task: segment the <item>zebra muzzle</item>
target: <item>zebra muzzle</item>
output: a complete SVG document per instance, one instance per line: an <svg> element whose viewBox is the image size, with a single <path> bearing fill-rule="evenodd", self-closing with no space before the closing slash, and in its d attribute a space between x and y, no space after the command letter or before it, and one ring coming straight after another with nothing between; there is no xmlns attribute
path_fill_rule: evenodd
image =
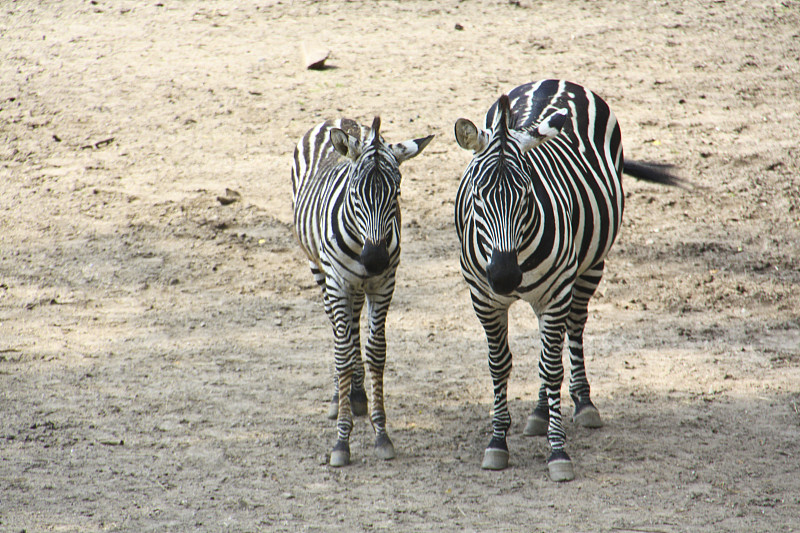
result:
<svg viewBox="0 0 800 533"><path fill-rule="evenodd" d="M505 295L509 294L519 286L522 280L522 272L518 264L516 251L504 252L493 250L487 269L487 279L489 284L493 291L499 294Z"/></svg>
<svg viewBox="0 0 800 533"><path fill-rule="evenodd" d="M389 263L389 256L385 240L382 240L376 244L369 240L366 240L360 256L360 261L369 275L373 276L383 273L386 269Z"/></svg>

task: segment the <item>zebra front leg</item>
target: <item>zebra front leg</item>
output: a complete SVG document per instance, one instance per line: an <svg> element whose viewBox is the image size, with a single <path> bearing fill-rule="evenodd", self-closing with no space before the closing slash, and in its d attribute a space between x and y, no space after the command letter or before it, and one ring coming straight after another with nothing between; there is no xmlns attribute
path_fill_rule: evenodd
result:
<svg viewBox="0 0 800 533"><path fill-rule="evenodd" d="M354 297L351 329L352 345L356 347L356 361L354 369L350 395L351 410L354 416L363 416L367 414L368 409L366 392L365 391L365 370L361 355L360 326L360 318L365 296L362 292Z"/></svg>
<svg viewBox="0 0 800 533"><path fill-rule="evenodd" d="M482 468L490 470L501 470L507 468L509 461L509 453L507 443L507 432L511 425L511 417L508 409L507 398L507 385L512 367L512 355L507 341L508 329L508 307L488 310L480 307L473 300L476 313L485 329L489 351L489 366L493 384L494 397L492 425L493 431L492 438L484 453Z"/></svg>
<svg viewBox="0 0 800 533"><path fill-rule="evenodd" d="M551 454L548 460L548 468L551 481L569 481L574 479L574 469L570 458L564 448L566 437L562 424L561 407L561 389L564 373L562 355L566 310L549 311L540 317L540 326L542 345L542 350L539 365L539 373L543 383L548 405L548 428L547 435L551 450Z"/></svg>
<svg viewBox="0 0 800 533"><path fill-rule="evenodd" d="M360 316L364 301L364 294L353 295L353 306L351 330L351 341L352 345L358 347L357 360L354 368L350 394L350 402L353 416L363 416L367 414L368 408L368 402L365 390L365 375L364 366L360 356ZM334 384L334 393L329 406L328 415L328 419L337 419L338 415L339 397L339 392L337 372L334 364L332 373Z"/></svg>
<svg viewBox="0 0 800 533"><path fill-rule="evenodd" d="M548 434L549 420L549 406L547 392L544 383L541 383L539 392L538 402L531 415L528 416L523 434L526 436L545 436ZM540 355L540 361L542 356Z"/></svg>
<svg viewBox="0 0 800 533"><path fill-rule="evenodd" d="M573 421L578 425L590 428L598 428L603 426L603 422L597 409L592 402L590 396L590 388L585 367L583 340L585 326L588 316L588 304L598 285L603 273L604 263L602 262L580 275L574 284L571 308L567 320L571 369L569 392L575 407Z"/></svg>
<svg viewBox="0 0 800 533"><path fill-rule="evenodd" d="M336 467L344 466L350 463L350 452L349 439L353 424L350 400L351 384L360 346L353 346L351 333L352 321L352 304L346 291L338 291L329 285L326 289L334 327L335 345L335 365L338 382L338 396L339 400L337 422L337 441L330 456L330 465Z"/></svg>
<svg viewBox="0 0 800 533"><path fill-rule="evenodd" d="M386 356L385 322L392 296L393 288L393 282L387 294L368 295L369 334L365 347L366 357L370 370L372 389L372 402L371 423L376 434L375 453L379 458L387 460L393 459L396 455L393 444L387 433L384 400L383 380Z"/></svg>
<svg viewBox="0 0 800 533"><path fill-rule="evenodd" d="M309 266L315 281L320 286L322 294L324 310L332 325L334 336L336 335L336 325L333 311L333 307L326 288L326 276L315 262L309 260ZM334 392L329 405L327 416L330 419L334 420L338 418L339 388L339 382L335 362L335 360L331 368L331 374L333 378Z"/></svg>
<svg viewBox="0 0 800 533"><path fill-rule="evenodd" d="M337 440L331 453L330 458L330 465L334 467L347 466L350 462L350 454L349 437L353 426L349 395L353 371L352 365L347 366L345 363L340 364L337 359L337 371L339 386L339 401L337 421Z"/></svg>

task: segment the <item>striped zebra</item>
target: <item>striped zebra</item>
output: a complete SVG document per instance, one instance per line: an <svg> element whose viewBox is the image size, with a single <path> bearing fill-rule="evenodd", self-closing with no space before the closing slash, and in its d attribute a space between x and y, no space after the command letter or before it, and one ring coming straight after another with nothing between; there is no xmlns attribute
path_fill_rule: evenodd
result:
<svg viewBox="0 0 800 533"><path fill-rule="evenodd" d="M396 454L387 433L383 396L383 374L386 350L385 321L395 285L395 275L400 255L400 212L398 202L401 177L398 167L402 162L419 154L434 136L388 145L380 135L380 120L377 116L369 129L349 119L323 122L307 132L295 148L292 172L294 228L315 280L321 286L325 311L332 324L335 341L335 390L333 414L337 420L338 438L330 457L330 466L344 466L350 462L349 436L352 428L351 397L356 408L366 414L366 399L360 337L360 315L366 299L369 326L364 350L372 380L372 404L371 421L376 434L376 453L380 458L391 459Z"/></svg>
<svg viewBox="0 0 800 533"><path fill-rule="evenodd" d="M474 310L485 331L489 349L489 365L494 388L493 433L481 466L486 469L506 469L509 457L506 436L512 422L507 405L507 384L513 363L508 341L508 308L519 298L529 303L539 319L542 348L538 369L542 381L538 402L523 431L527 435L547 435L552 451L547 463L551 479L563 482L574 478L574 469L567 453L561 415L562 353L564 334L568 333L571 370L569 392L575 406L573 422L586 427L602 427L601 417L592 402L584 364L583 339L588 303L602 277L604 260L619 231L623 212L622 171L649 181L670 183L675 179L666 172L641 164L624 164L620 128L609 106L593 92L563 80L547 80L519 86L493 104L485 118L485 129L480 129L467 119L459 119L454 126L458 145L475 153L460 182L455 205L455 223L461 246L461 270L469 287Z"/></svg>

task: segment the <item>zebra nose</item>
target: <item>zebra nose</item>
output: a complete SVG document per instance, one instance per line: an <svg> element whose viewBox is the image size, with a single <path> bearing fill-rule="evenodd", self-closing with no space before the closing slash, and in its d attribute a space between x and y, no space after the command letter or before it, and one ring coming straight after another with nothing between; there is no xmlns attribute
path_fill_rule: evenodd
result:
<svg viewBox="0 0 800 533"><path fill-rule="evenodd" d="M369 275L378 275L384 272L388 265L389 261L389 255L387 249L385 240L382 240L376 244L369 240L366 240L359 259Z"/></svg>
<svg viewBox="0 0 800 533"><path fill-rule="evenodd" d="M504 295L509 294L519 286L522 280L522 272L518 264L516 251L504 252L493 250L487 269L487 278L490 286L496 293Z"/></svg>

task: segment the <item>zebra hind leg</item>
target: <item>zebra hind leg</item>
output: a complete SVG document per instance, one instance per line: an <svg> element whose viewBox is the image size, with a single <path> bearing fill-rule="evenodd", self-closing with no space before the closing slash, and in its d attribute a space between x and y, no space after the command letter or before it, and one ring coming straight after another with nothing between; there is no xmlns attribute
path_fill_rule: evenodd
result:
<svg viewBox="0 0 800 533"><path fill-rule="evenodd" d="M544 384L541 384L539 392L539 397L536 406L530 416L529 414L523 434L526 436L546 436L549 424L549 409L546 390Z"/></svg>
<svg viewBox="0 0 800 533"><path fill-rule="evenodd" d="M567 329L569 340L571 371L569 392L575 407L572 421L579 426L590 428L598 428L604 426L599 411L594 405L590 397L590 388L585 367L583 340L585 326L588 316L588 304L600 281L605 263L601 262L579 276L574 285L571 309L567 319Z"/></svg>

